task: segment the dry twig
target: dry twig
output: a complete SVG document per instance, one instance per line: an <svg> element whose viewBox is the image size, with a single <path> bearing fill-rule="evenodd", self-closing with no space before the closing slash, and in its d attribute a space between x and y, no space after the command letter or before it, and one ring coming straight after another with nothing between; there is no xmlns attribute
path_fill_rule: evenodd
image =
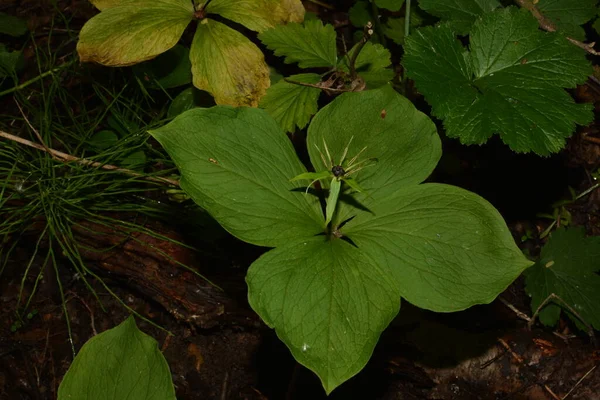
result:
<svg viewBox="0 0 600 400"><path fill-rule="evenodd" d="M31 141L8 133L0 130L0 137L46 152L59 161L65 163L70 162L74 162L85 166L113 171L140 178L149 181L176 186L179 186L179 181L172 179L161 177L157 177L147 176L128 169L122 168L112 165L93 161L83 158L76 157L54 149L48 148L44 145L37 144Z"/></svg>

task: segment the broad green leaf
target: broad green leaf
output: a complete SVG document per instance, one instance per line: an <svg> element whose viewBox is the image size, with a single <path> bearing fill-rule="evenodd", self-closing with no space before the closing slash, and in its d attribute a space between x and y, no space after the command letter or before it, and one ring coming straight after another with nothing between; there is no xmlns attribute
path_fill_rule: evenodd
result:
<svg viewBox="0 0 600 400"><path fill-rule="evenodd" d="M394 184L395 192L370 204L372 214L362 213L345 225L341 230L363 251L371 256L378 264L391 270L400 287L401 296L418 307L440 312L449 312L462 310L477 304L489 303L522 273L532 263L525 258L515 243L503 219L496 209L482 198L468 191L452 186L437 184L424 184L400 187Z"/></svg>
<svg viewBox="0 0 600 400"><path fill-rule="evenodd" d="M381 8L387 9L393 11L399 11L402 7L404 3L404 0L374 0L376 5Z"/></svg>
<svg viewBox="0 0 600 400"><path fill-rule="evenodd" d="M454 32L458 34L465 35L469 32L473 24L479 17L496 9L502 5L496 0L419 0L419 6L425 11L440 18L444 21L448 21L449 25Z"/></svg>
<svg viewBox="0 0 600 400"><path fill-rule="evenodd" d="M292 132L297 129L303 129L308 124L310 117L316 113L318 108L318 98L321 92L319 88L305 86L296 84L281 80L267 90L266 94L261 100L260 107L265 109L280 125L285 132ZM320 76L316 74L298 74L285 79L293 81L311 84L318 84L321 80Z"/></svg>
<svg viewBox="0 0 600 400"><path fill-rule="evenodd" d="M130 0L106 9L88 21L81 30L77 47L80 59L84 62L95 62L109 66L125 66L130 65L153 58L176 45L188 24L192 20L194 11L190 0Z"/></svg>
<svg viewBox="0 0 600 400"><path fill-rule="evenodd" d="M317 373L327 393L361 370L370 357L380 334L399 311L400 301L397 288L389 272L375 263L360 250L342 240L336 239L328 241L322 236L293 242L285 246L269 251L251 265L246 280L249 287L249 301L252 307L270 327L275 328L278 336L289 348L298 362Z"/></svg>
<svg viewBox="0 0 600 400"><path fill-rule="evenodd" d="M352 138L346 157L351 159L366 146L365 151L360 155L360 159L378 158L377 165L366 168L352 176L368 194L358 194L353 197L367 210L372 203L385 199L401 188L421 183L432 172L441 156L441 143L434 124L426 115L417 110L409 100L395 92L391 87L386 86L379 89L360 92L345 93L318 112L308 130L307 144L312 164L318 172L326 169L315 146L322 148L324 138L336 164L339 160ZM339 210L334 220L338 224L359 211L345 204L338 204ZM343 197L339 200L344 203Z"/></svg>
<svg viewBox="0 0 600 400"><path fill-rule="evenodd" d="M190 55L194 85L198 88L207 91L213 95L217 104L225 104L237 106L257 106L260 98L264 95L270 84L269 69L259 48L248 39L240 33L219 22L209 19L205 19L199 22L191 47Z"/></svg>
<svg viewBox="0 0 600 400"><path fill-rule="evenodd" d="M140 331L136 326L134 318L132 316L118 326L97 335L90 339L80 350L61 383L58 392L58 400L82 399L91 400L110 400L117 399L140 400L163 400L176 399L168 364L158 348L157 343L153 338Z"/></svg>
<svg viewBox="0 0 600 400"><path fill-rule="evenodd" d="M367 41L356 59L355 67L358 74L365 82L368 89L374 89L385 85L393 78L394 74L393 70L389 69L391 62L391 56L388 50L380 44L374 44ZM342 59L339 66L343 71L349 72L349 56ZM350 50L349 55L352 55L358 44Z"/></svg>
<svg viewBox="0 0 600 400"><path fill-rule="evenodd" d="M159 89L165 89L172 88L188 84L192 82L191 65L188 48L181 45L177 45L149 62L136 65L132 68L135 72L149 87Z"/></svg>
<svg viewBox="0 0 600 400"><path fill-rule="evenodd" d="M305 11L303 6L301 0L212 0L207 7L208 14L218 14L223 17L241 24L249 29L260 32L278 25L293 22L299 23L303 21Z"/></svg>
<svg viewBox="0 0 600 400"><path fill-rule="evenodd" d="M321 21L306 21L304 24L292 23L285 25L279 25L260 34L259 38L269 49L273 50L276 56L285 56L285 63L291 63L297 62L301 68L322 67L334 67L337 63L336 34L332 25L323 25Z"/></svg>
<svg viewBox="0 0 600 400"><path fill-rule="evenodd" d="M130 169L142 169L147 160L144 150L137 150L127 155L120 163L123 167Z"/></svg>
<svg viewBox="0 0 600 400"><path fill-rule="evenodd" d="M181 188L199 205L213 216L227 231L244 241L258 245L272 247L279 246L299 237L310 237L324 230L324 219L318 198L304 192L302 183L289 181L306 170L296 155L292 144L277 124L264 110L251 108L233 108L219 105L210 109L194 109L186 112L164 127L150 132L167 151L181 172Z"/></svg>
<svg viewBox="0 0 600 400"><path fill-rule="evenodd" d="M4 34L9 35L14 37L18 37L24 35L28 30L26 22L18 17L6 14L7 13L0 12L0 34Z"/></svg>
<svg viewBox="0 0 600 400"><path fill-rule="evenodd" d="M4 45L0 43L0 78L3 78L15 75L17 70L19 70L22 65L22 55L21 51L8 51Z"/></svg>
<svg viewBox="0 0 600 400"><path fill-rule="evenodd" d="M597 0L539 0L536 5L539 11L553 22L557 28L559 32L576 39L581 40L585 40L585 32L581 26L595 17L597 11L596 6Z"/></svg>
<svg viewBox="0 0 600 400"><path fill-rule="evenodd" d="M539 261L525 273L526 290L532 297L531 308L534 313L541 303L552 293L558 296L578 313L583 320L596 329L600 329L600 312L598 308L600 301L600 277L598 273L600 269L600 237L586 237L583 228L562 228L552 233L549 240L542 249ZM558 301L553 300L539 313L539 319L543 324L553 326L558 322L562 307L566 313L578 326L582 327L581 321Z"/></svg>
<svg viewBox="0 0 600 400"><path fill-rule="evenodd" d="M511 7L484 15L474 26L471 35L470 52L466 52L449 27L427 27L419 29L406 40L403 64L419 90L432 106L434 114L443 120L448 136L457 137L465 144L482 144L495 133L499 133L503 141L517 152L533 151L541 155L547 155L561 149L577 124L585 125L592 120L591 104L576 104L563 88L571 88L585 81L592 70L584 51L571 44L560 34L540 31L536 20L526 11Z"/></svg>

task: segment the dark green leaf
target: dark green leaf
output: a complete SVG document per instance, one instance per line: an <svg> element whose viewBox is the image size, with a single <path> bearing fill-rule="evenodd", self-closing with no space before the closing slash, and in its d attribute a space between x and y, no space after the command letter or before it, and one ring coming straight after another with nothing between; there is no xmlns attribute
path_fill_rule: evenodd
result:
<svg viewBox="0 0 600 400"><path fill-rule="evenodd" d="M290 141L278 125L264 110L252 108L236 108L218 106L210 109L194 109L186 112L164 127L150 132L163 146L175 162L181 174L181 188L198 204L207 211L228 231L242 240L259 245L273 247L281 245L299 237L308 237L323 231L324 220L319 201L315 196L305 194L303 183L289 181L306 170L297 157Z"/></svg>
<svg viewBox="0 0 600 400"><path fill-rule="evenodd" d="M525 273L527 291L532 297L531 308L534 313L541 303L552 293L558 296L578 313L583 320L596 329L600 329L600 311L598 307L600 303L600 277L598 273L600 269L600 237L586 237L583 228L562 228L552 233L549 240L542 249L539 261ZM558 321L563 303L553 300L539 313L539 320L546 325L554 326ZM583 326L576 316L566 309L566 314L579 326Z"/></svg>
<svg viewBox="0 0 600 400"><path fill-rule="evenodd" d="M448 21L448 25L456 34L466 35L470 30L473 24L479 17L500 7L500 3L496 0L419 0L419 6L425 11L440 18L444 21Z"/></svg>
<svg viewBox="0 0 600 400"><path fill-rule="evenodd" d="M442 119L449 137L459 137L463 144L482 144L495 133L499 133L503 141L517 152L533 151L541 155L546 155L561 149L577 124L585 125L592 120L591 104L576 104L564 89L585 82L592 69L583 50L574 46L559 34L543 32L538 29L538 22L526 11L511 7L486 14L475 24L471 35L470 52L466 52L449 27L427 27L419 29L406 40L404 63L409 75L432 106L434 114Z"/></svg>
<svg viewBox="0 0 600 400"><path fill-rule="evenodd" d="M10 36L17 37L24 35L28 30L26 22L19 18L2 12L0 12L0 34L5 34Z"/></svg>
<svg viewBox="0 0 600 400"><path fill-rule="evenodd" d="M287 78L270 87L260 103L260 107L265 109L280 125L285 132L292 132L297 129L303 129L308 124L310 117L316 113L318 108L318 98L321 92L319 88L305 86L293 83L291 82L298 82L312 84L318 84L321 80L320 76L316 74L299 74Z"/></svg>
<svg viewBox="0 0 600 400"><path fill-rule="evenodd" d="M399 311L400 301L397 288L389 272L375 263L360 250L342 240L327 240L322 236L293 242L282 247L269 251L251 265L246 279L249 287L249 301L252 307L270 327L274 327L279 337L290 349L297 361L318 374L327 393L360 371L369 359L381 333Z"/></svg>
<svg viewBox="0 0 600 400"><path fill-rule="evenodd" d="M336 34L332 25L324 25L319 21L307 21L303 24L292 23L285 25L281 25L263 32L259 35L259 39L278 56L285 56L285 63L293 63L297 62L301 68L322 67L334 67L337 63Z"/></svg>
<svg viewBox="0 0 600 400"><path fill-rule="evenodd" d="M597 10L596 6L597 0L539 0L536 5L540 12L554 23L558 31L570 37L580 40L585 40L585 32L581 26L592 19L596 14Z"/></svg>

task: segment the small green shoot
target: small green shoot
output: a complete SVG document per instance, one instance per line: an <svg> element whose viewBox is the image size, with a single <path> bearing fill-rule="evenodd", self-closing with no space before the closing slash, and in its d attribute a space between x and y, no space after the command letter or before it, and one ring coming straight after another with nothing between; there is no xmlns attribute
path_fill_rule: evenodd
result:
<svg viewBox="0 0 600 400"><path fill-rule="evenodd" d="M355 174L366 167L373 166L377 162L377 158L367 158L358 162L358 157L365 151L367 147L363 147L356 155L345 164L344 163L346 159L349 147L354 137L351 137L341 156L339 163L335 164L324 139L323 138L324 155L319 147L315 145L321 157L322 162L327 168L326 170L312 173L312 172L300 174L290 180L293 181L306 179L312 181L307 187L306 193L315 182L331 178L331 180L325 215L326 224L330 223L334 214L341 189L342 182L347 183L350 188L360 193L367 193L350 175Z"/></svg>

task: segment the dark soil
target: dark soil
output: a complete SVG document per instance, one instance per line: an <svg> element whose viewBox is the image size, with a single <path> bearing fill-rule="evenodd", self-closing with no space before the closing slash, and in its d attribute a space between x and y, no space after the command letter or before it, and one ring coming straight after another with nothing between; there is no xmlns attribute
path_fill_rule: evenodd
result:
<svg viewBox="0 0 600 400"><path fill-rule="evenodd" d="M197 252L146 235L135 238L151 246L140 246L138 241L123 239L123 233L111 232L101 237L78 230L78 240L89 246L115 246L105 254L81 251L86 262L129 307L165 329L161 329L138 319L139 328L156 339L170 366L179 400L292 399L326 399L317 377L294 361L287 349L250 309L246 301L245 270L264 251L235 240L218 230L201 234L218 237L210 246L198 242L196 233L181 225L147 221L148 228L201 249ZM334 391L330 399L498 399L600 399L600 353L591 339L563 320L555 331L538 326L529 332L525 322L498 300L491 304L452 314L434 314L404 303L400 314L383 334L368 365L358 375ZM506 219L518 244L528 230L538 236L552 221L535 217L538 212L552 213L552 204L569 196L569 185L579 193L596 183L590 174L600 166L599 126L593 125L576 133L562 153L548 158L515 154L496 139L481 147L468 147L444 138L444 157L431 179L461 186L480 194L494 204ZM46 274L30 308L36 312L23 326L12 331L23 270L31 254L33 244L18 247L0 280L0 399L14 400L53 399L73 356L64 313L53 272ZM60 268L75 351L91 337L122 322L130 314L100 283L91 280L102 303L98 301L66 262ZM0 10L25 18L43 43L55 9L47 2L3 0ZM590 235L599 235L600 191L596 191L568 206L574 225L583 226ZM86 1L58 1L58 9L70 17L71 28L80 26L96 12ZM520 279L499 296L527 314L532 313ZM575 92L577 100L599 102L600 86L593 79ZM224 289L220 291L164 255L192 266ZM522 245L534 256L539 253L543 240L531 239ZM343 12L322 16L342 27L348 18ZM26 280L24 296L32 290L35 277L32 273ZM13 108L9 96L0 99L0 107ZM23 80L36 76L35 68L27 68ZM37 271L44 267L40 258L31 269ZM32 49L25 49L25 60L32 60ZM320 12L324 11L307 2L307 7Z"/></svg>

